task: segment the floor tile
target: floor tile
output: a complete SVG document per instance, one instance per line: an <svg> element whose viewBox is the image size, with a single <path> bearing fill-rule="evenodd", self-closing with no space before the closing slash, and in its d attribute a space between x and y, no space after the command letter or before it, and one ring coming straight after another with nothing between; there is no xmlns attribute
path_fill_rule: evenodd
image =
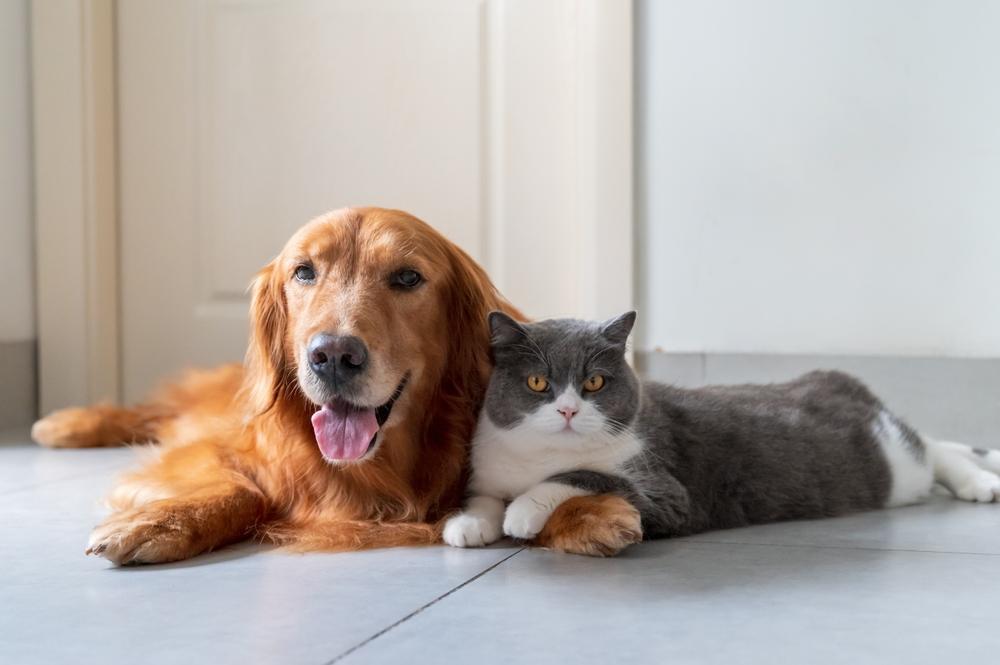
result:
<svg viewBox="0 0 1000 665"><path fill-rule="evenodd" d="M52 450L28 442L26 433L0 435L0 495L51 482L82 477L104 471L125 468L137 459L137 453L131 448L83 449Z"/></svg>
<svg viewBox="0 0 1000 665"><path fill-rule="evenodd" d="M15 569L0 574L4 603L0 610L0 661L7 663L65 662L106 664L124 662L175 663L190 660L209 663L324 663L512 553L504 549L460 553L442 548L391 550L360 553L291 555L248 546L232 548L187 562L162 566L118 569L82 556L81 549L59 540L40 538L9 549L3 558L32 557L34 574Z"/></svg>
<svg viewBox="0 0 1000 665"><path fill-rule="evenodd" d="M993 659L1000 648L1000 633L996 629L996 600L1000 595L1000 556L716 544L678 540L645 544L616 559L600 560L527 550L343 659L345 664L418 662L519 663L811 663L910 663L979 662Z"/></svg>
<svg viewBox="0 0 1000 665"><path fill-rule="evenodd" d="M1000 589L1000 505L971 505L938 498L925 505L819 521L783 523L644 544L613 560L596 560L541 551L519 551L508 544L489 550L458 550L442 547L335 554L294 555L254 545L237 546L179 564L123 569L82 554L88 534L104 513L99 501L121 471L136 464L136 452L123 449L52 451L26 445L0 445L0 663L99 662L327 663L341 655L344 663L523 662L830 663L992 661L1000 644L994 616Z"/></svg>
<svg viewBox="0 0 1000 665"><path fill-rule="evenodd" d="M467 552L443 547L386 550L356 553L294 555L253 545L238 546L176 564L121 569L83 553L89 531L100 518L99 497L110 488L114 476L134 458L120 450L79 451L91 475L60 480L42 474L49 482L10 492L0 500L0 599L0 663L117 663L121 662L324 663L517 551L510 547ZM73 451L13 452L0 449L0 467L15 454L17 467L45 466L38 459L55 453L74 457Z"/></svg>

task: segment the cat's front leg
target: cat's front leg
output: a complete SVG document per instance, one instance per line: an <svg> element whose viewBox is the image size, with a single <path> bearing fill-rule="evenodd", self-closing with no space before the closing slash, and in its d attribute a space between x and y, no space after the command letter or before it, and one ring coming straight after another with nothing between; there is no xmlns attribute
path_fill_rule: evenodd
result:
<svg viewBox="0 0 1000 665"><path fill-rule="evenodd" d="M445 525L442 536L445 543L455 547L479 547L491 544L501 537L501 526L504 514L504 503L501 499L480 495L471 497L466 504L465 510L449 518Z"/></svg>
<svg viewBox="0 0 1000 665"><path fill-rule="evenodd" d="M571 498L591 494L588 490L562 483L545 481L539 484L515 499L508 507L503 522L503 531L507 536L527 540L534 538L542 529L549 518L559 505Z"/></svg>

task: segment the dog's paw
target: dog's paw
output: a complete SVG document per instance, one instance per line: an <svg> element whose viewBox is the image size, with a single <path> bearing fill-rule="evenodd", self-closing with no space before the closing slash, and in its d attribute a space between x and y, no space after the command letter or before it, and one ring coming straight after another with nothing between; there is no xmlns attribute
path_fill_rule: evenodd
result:
<svg viewBox="0 0 1000 665"><path fill-rule="evenodd" d="M569 553L600 557L614 556L630 545L640 542L643 538L640 514L631 504L621 497L610 495L598 495L570 499L557 508L533 544L550 549Z"/></svg>
<svg viewBox="0 0 1000 665"><path fill-rule="evenodd" d="M142 507L113 515L91 533L86 554L104 557L116 565L160 563L184 559L197 553L195 535L184 520L179 520L169 513L154 507Z"/></svg>
<svg viewBox="0 0 1000 665"><path fill-rule="evenodd" d="M501 537L500 524L486 517L467 513L460 513L448 519L445 525L442 536L445 543L455 547L480 547L491 544Z"/></svg>
<svg viewBox="0 0 1000 665"><path fill-rule="evenodd" d="M552 512L545 504L526 494L515 499L507 508L503 524L503 532L509 536L525 540L529 540L533 538L541 531Z"/></svg>

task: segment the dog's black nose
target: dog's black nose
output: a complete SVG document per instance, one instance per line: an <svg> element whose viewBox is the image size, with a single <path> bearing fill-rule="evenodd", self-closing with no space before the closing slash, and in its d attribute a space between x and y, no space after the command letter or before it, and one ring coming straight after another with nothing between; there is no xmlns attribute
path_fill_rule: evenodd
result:
<svg viewBox="0 0 1000 665"><path fill-rule="evenodd" d="M340 336L323 333L319 333L312 338L308 347L308 357L311 368L320 376L326 378L332 378L338 373L344 378L355 375L364 369L367 363L368 355L366 346L360 339L354 336Z"/></svg>

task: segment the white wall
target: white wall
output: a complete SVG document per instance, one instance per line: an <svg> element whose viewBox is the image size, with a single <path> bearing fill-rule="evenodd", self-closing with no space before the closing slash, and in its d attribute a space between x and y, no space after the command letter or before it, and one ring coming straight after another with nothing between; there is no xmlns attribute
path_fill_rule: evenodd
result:
<svg viewBox="0 0 1000 665"><path fill-rule="evenodd" d="M637 348L675 351L717 351L1000 356L1000 3L993 0L757 0L637 1L638 284L642 321Z"/></svg>
<svg viewBox="0 0 1000 665"><path fill-rule="evenodd" d="M28 54L28 0L3 0L0 4L0 342L22 341L34 338L34 325L32 223L30 88Z"/></svg>

